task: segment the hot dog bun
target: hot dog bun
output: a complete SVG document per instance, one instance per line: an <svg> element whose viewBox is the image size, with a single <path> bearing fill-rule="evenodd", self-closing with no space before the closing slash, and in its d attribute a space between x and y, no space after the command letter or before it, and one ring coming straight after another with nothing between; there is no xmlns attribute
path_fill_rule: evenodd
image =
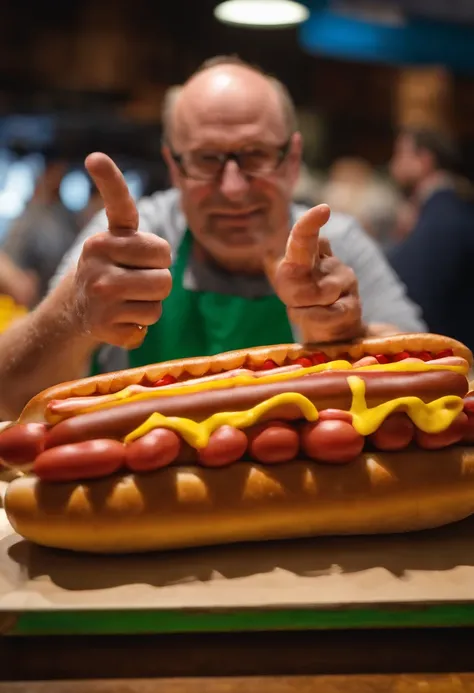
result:
<svg viewBox="0 0 474 693"><path fill-rule="evenodd" d="M474 449L457 447L439 451L406 451L398 453L364 453L348 466L320 465L302 461L267 467L251 463L240 463L220 470L195 467L170 467L143 475L120 475L83 483L47 484L32 475L11 482L6 494L5 509L13 528L25 538L44 546L96 553L130 553L249 541L256 541L320 535L335 535L395 533L432 528L463 519L474 512Z"/></svg>
<svg viewBox="0 0 474 693"><path fill-rule="evenodd" d="M468 375L473 355L463 344L437 335L403 335L391 338L371 339L348 345L325 345L323 349L290 345L264 347L198 359L188 359L88 379L51 388L31 400L19 420L0 433L0 456L4 463L27 474L11 482L4 499L7 515L15 530L28 540L50 547L98 553L128 553L226 543L333 534L365 534L405 532L439 526L462 519L474 512L474 447L474 392L469 392Z"/></svg>
<svg viewBox="0 0 474 693"><path fill-rule="evenodd" d="M397 335L386 337L362 339L349 343L314 345L287 344L252 348L227 352L210 357L200 357L174 360L138 368L119 371L68 382L57 385L41 392L28 402L19 418L19 422L23 423L44 421L45 408L51 400L62 400L72 397L86 397L114 393L132 385L146 382L150 383L158 381L164 376L170 375L180 379L184 376L194 378L244 367L259 369L266 360L271 360L280 366L286 363L308 355L318 350L324 353L328 359L349 358L354 362L367 355L374 356L381 353L390 356L403 351L414 353L426 351L435 352L450 349L454 355L465 359L471 367L473 365L473 354L462 342L440 335L415 333Z"/></svg>

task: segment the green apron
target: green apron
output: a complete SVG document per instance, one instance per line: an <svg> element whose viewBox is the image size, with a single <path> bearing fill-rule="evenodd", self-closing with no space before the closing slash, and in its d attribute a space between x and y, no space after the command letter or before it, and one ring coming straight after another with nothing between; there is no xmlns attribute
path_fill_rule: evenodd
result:
<svg viewBox="0 0 474 693"><path fill-rule="evenodd" d="M197 356L208 356L237 349L293 342L294 338L285 307L276 295L250 299L210 292L187 290L182 284L192 248L192 236L188 229L178 250L176 261L172 268L172 291L163 304L163 312L159 321L150 327L142 346L128 352L129 367L133 368L169 360Z"/></svg>

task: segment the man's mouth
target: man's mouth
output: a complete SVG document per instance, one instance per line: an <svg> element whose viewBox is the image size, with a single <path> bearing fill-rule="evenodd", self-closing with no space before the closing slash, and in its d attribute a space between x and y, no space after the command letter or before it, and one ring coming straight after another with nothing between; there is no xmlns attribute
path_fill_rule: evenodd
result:
<svg viewBox="0 0 474 693"><path fill-rule="evenodd" d="M217 211L212 215L217 222L226 226L237 227L242 226L244 227L257 217L262 214L262 208L253 208L245 210L227 210Z"/></svg>

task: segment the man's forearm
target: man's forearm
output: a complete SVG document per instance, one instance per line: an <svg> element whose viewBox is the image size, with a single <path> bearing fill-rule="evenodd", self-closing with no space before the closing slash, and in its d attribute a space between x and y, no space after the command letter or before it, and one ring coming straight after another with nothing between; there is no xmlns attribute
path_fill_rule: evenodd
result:
<svg viewBox="0 0 474 693"><path fill-rule="evenodd" d="M84 376L90 358L96 345L92 340L81 332L74 323L67 302L67 286L59 286L36 310L14 324L0 336L0 419L15 420L29 399L42 390L55 384Z"/></svg>

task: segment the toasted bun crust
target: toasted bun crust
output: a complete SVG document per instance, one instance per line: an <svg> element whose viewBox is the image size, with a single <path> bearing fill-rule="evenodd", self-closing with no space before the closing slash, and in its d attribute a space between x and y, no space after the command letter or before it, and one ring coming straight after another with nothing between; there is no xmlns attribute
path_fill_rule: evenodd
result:
<svg viewBox="0 0 474 693"><path fill-rule="evenodd" d="M259 367L269 358L280 366L288 359L296 359L318 350L323 351L332 360L348 355L354 360L370 355L384 354L391 355L405 350L409 352L425 351L438 352L444 349L452 349L455 356L461 356L472 366L473 356L470 350L462 343L448 337L432 334L417 333L396 335L380 338L367 338L348 343L313 345L288 344L259 347L222 353L218 355L175 360L133 369L124 370L63 383L44 390L29 401L19 418L20 422L44 421L44 410L49 401L56 399L66 399L70 397L89 396L96 394L103 395L119 391L128 386L148 380L154 383L168 373L178 378L185 372L194 377L231 370L245 365L249 367Z"/></svg>
<svg viewBox="0 0 474 693"><path fill-rule="evenodd" d="M5 497L5 509L13 528L25 538L43 546L97 553L129 553L248 541L257 541L317 535L399 533L436 527L463 519L474 512L474 448L457 447L441 451L363 454L353 464L340 466L323 465L302 461L265 467L250 463L238 463L224 469L170 467L145 475L123 475L81 484L47 484L32 475L20 478L10 484Z"/></svg>

